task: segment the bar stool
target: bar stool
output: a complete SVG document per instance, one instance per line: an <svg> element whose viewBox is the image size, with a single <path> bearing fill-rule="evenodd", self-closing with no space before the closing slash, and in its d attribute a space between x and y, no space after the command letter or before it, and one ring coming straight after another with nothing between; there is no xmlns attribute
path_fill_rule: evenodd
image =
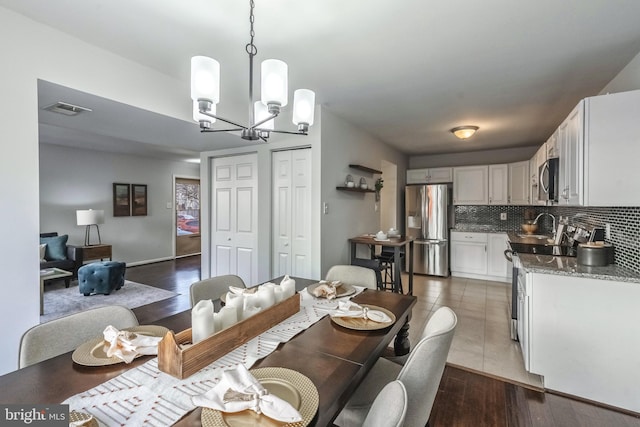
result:
<svg viewBox="0 0 640 427"><path fill-rule="evenodd" d="M383 246L379 255L375 255L375 259L379 261L380 265L380 269L383 273L382 283L380 288L383 290L395 291L396 289L394 285L394 268L401 268L401 266L395 266L394 248ZM397 288L400 293L404 293L401 278ZM403 248L400 254L402 260L405 254Z"/></svg>

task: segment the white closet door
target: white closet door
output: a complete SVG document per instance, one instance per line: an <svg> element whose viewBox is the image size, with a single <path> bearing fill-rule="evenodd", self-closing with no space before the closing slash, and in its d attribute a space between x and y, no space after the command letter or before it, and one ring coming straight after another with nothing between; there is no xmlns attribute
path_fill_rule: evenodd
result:
<svg viewBox="0 0 640 427"><path fill-rule="evenodd" d="M212 277L227 274L235 274L241 277L247 285L257 284L257 157L254 153L249 155L215 158L213 162L212 210L211 227L212 231L211 266Z"/></svg>
<svg viewBox="0 0 640 427"><path fill-rule="evenodd" d="M299 277L310 277L311 271L310 259L311 255L311 242L310 238L311 230L311 149L294 150L274 152L272 157L273 205L273 231L272 268L274 277L287 274Z"/></svg>

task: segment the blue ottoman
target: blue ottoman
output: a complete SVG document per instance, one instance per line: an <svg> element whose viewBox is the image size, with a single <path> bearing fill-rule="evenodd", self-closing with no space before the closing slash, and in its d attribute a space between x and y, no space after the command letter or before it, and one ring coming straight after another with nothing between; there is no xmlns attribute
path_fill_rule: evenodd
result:
<svg viewBox="0 0 640 427"><path fill-rule="evenodd" d="M124 262L110 261L101 261L88 264L83 266L78 269L79 292L87 296L93 293L98 294L103 294L108 295L114 290L120 289L124 283L126 265Z"/></svg>

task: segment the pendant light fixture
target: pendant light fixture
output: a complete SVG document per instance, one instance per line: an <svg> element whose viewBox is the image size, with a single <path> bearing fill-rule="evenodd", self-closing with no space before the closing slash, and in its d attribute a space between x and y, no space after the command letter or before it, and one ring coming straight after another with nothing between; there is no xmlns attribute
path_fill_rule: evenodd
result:
<svg viewBox="0 0 640 427"><path fill-rule="evenodd" d="M454 135L460 139L467 139L474 135L475 133L479 128L480 127L476 126L466 125L467 126L462 126L456 127L450 130Z"/></svg>
<svg viewBox="0 0 640 427"><path fill-rule="evenodd" d="M250 41L246 46L246 51L249 56L249 84L248 99L249 117L248 124L244 125L217 115L216 106L220 100L220 64L214 59L202 56L194 56L191 60L191 95L194 105L193 118L200 124L201 132L224 132L241 131L241 137L246 140L254 141L260 139L266 142L271 132L301 135L307 135L309 127L313 125L315 100L315 93L307 89L299 89L294 92L293 122L297 127L297 131L274 130L274 120L288 103L288 68L285 62L275 59L267 59L261 63L261 98L258 102L253 100L253 60L257 53L257 49L254 43L254 0L250 0ZM212 129L211 125L217 119L236 127L220 129Z"/></svg>

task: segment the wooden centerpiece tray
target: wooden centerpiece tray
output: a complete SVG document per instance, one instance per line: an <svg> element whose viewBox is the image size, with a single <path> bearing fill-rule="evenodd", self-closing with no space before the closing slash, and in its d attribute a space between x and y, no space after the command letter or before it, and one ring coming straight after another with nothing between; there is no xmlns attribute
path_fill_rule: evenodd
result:
<svg viewBox="0 0 640 427"><path fill-rule="evenodd" d="M299 312L300 308L300 296L297 292L295 295L229 327L195 344L191 344L192 340L192 328L187 329L176 334L172 331L168 331L158 345L158 366L160 370L177 378L182 379L186 378L233 350L237 348L291 316Z"/></svg>

